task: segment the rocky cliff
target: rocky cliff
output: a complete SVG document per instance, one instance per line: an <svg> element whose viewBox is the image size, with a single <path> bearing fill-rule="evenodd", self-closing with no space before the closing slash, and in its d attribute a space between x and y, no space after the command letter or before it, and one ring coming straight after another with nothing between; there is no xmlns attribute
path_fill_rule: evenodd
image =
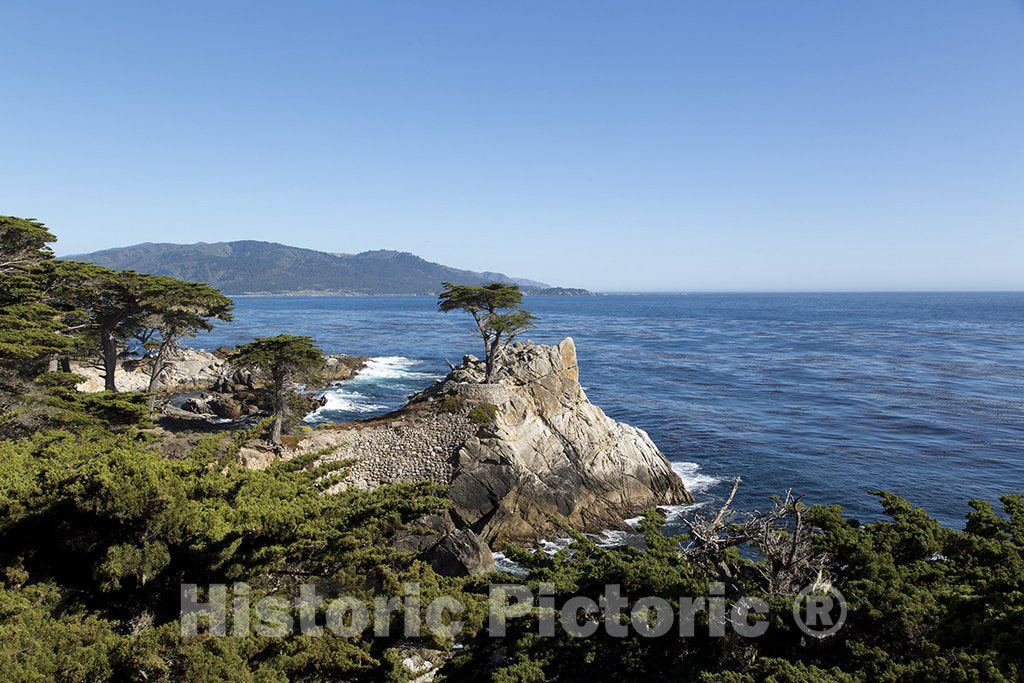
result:
<svg viewBox="0 0 1024 683"><path fill-rule="evenodd" d="M399 411L375 420L316 431L300 444L300 451L336 447L330 458L355 459L348 485L372 487L391 482L430 479L450 486L451 518L438 523L439 539L447 527L469 532L490 544L502 539L533 540L559 532L549 515L589 531L622 527L622 520L652 506L692 502L691 497L665 458L643 430L614 421L588 400L580 384L574 340L566 339L557 346L516 345L506 350L492 384L482 384L483 363L469 356L444 379L415 396Z"/></svg>

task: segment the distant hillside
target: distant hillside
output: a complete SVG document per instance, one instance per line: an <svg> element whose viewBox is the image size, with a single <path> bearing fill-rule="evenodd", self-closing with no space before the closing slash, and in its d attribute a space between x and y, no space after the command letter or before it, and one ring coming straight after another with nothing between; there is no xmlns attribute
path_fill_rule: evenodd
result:
<svg viewBox="0 0 1024 683"><path fill-rule="evenodd" d="M494 281L518 284L528 291L550 288L546 284L496 273L462 270L427 261L410 253L382 250L351 254L335 254L259 241L237 241L233 242L191 244L149 243L64 257L68 259L91 262L117 270L130 269L141 272L207 283L229 294L257 293L436 294L444 281L466 284L481 284Z"/></svg>

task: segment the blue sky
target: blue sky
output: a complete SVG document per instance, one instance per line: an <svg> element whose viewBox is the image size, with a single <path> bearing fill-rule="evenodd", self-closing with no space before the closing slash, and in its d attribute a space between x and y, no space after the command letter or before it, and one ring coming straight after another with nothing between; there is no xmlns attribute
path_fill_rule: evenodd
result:
<svg viewBox="0 0 1024 683"><path fill-rule="evenodd" d="M451 265L603 290L749 290L1024 289L1024 5L1010 0L958 1L504 2L8 2L0 0L5 52L0 64L5 104L0 110L0 213L38 217L58 232L62 255L149 241L184 242L259 239L330 251L400 249Z"/></svg>

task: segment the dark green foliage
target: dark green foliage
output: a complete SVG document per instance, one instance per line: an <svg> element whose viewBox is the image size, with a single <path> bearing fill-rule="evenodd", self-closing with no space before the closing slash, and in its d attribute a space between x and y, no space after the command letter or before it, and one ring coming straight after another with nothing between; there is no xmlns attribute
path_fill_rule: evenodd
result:
<svg viewBox="0 0 1024 683"><path fill-rule="evenodd" d="M52 260L52 252L46 244L57 240L39 221L8 216L0 216L0 363L7 372L7 383L18 377L32 376L41 369L40 364L47 356L69 349L71 344L68 339L60 334L62 328L58 312L47 300L47 292L37 274L40 269Z"/></svg>
<svg viewBox="0 0 1024 683"><path fill-rule="evenodd" d="M253 342L239 346L236 354L231 358L234 366L251 368L260 373L268 379L273 393L273 410L274 420L271 430L270 441L277 446L282 446L281 435L283 422L288 410L286 384L290 382L307 381L314 381L323 366L324 358L322 350L315 346L311 337L282 334L278 336L258 339Z"/></svg>
<svg viewBox="0 0 1024 683"><path fill-rule="evenodd" d="M493 282L482 286L462 285L443 282L444 289L439 296L438 307L440 311L447 312L458 310L475 311L487 313L492 313L499 310L517 308L522 303L522 292L518 286Z"/></svg>
<svg viewBox="0 0 1024 683"><path fill-rule="evenodd" d="M23 269L31 266L38 260L52 258L52 252L47 245L56 241L56 237L39 221L11 216L0 216L0 273Z"/></svg>
<svg viewBox="0 0 1024 683"><path fill-rule="evenodd" d="M31 271L0 273L0 359L6 360L5 365L23 376L30 376L44 367L42 363L49 355L69 351L73 341L61 333L64 327L60 318L60 312L47 302L44 292Z"/></svg>
<svg viewBox="0 0 1024 683"><path fill-rule="evenodd" d="M771 593L762 570L765 562L732 554L728 562L727 599L731 602L744 595L764 598L771 607L769 631L759 638L745 639L727 629L725 638L709 638L706 613L697 613L694 637L680 638L676 629L661 637L611 638L601 629L592 637L571 639L558 627L556 638L538 638L536 614L515 621L506 639L477 638L448 665L453 680L532 681L650 680L757 681L1015 681L1024 675L1021 655L1024 646L1024 496L1001 497L1005 515L998 515L987 502L976 501L964 532L942 527L922 510L891 494L878 494L890 520L861 526L842 517L837 507L807 508L805 522L815 529L814 544L829 556L832 584L842 592L849 604L848 620L838 634L820 640L807 637L793 624L790 596ZM552 557L509 547L507 554L531 569L529 584L535 591L541 582L554 583L558 607L574 594L598 598L606 584L620 584L626 597L661 596L676 608L679 596L707 596L709 573L678 552L686 537L665 538L655 515L642 522L647 549L606 549L575 533L576 543Z"/></svg>
<svg viewBox="0 0 1024 683"><path fill-rule="evenodd" d="M494 422L497 412L497 406L493 404L484 402L475 406L468 412L468 419L475 424L489 424Z"/></svg>
<svg viewBox="0 0 1024 683"><path fill-rule="evenodd" d="M85 393L76 391L73 386L83 378L70 373L46 372L31 380L20 382L18 400L11 405L5 413L0 414L0 432L9 437L23 436L42 430L59 428L66 429L76 429L84 427L99 427L114 431L151 426L145 395L109 392Z"/></svg>
<svg viewBox="0 0 1024 683"><path fill-rule="evenodd" d="M56 239L39 221L0 215L0 435L23 435L45 424L54 411L47 408L40 413L41 399L47 397L33 382L33 378L46 371L51 363L56 364L57 355L69 353L81 340L67 329L63 311L54 303L50 280L44 275L52 266L52 252L46 244Z"/></svg>
<svg viewBox="0 0 1024 683"><path fill-rule="evenodd" d="M461 310L471 313L484 344L486 365L485 384L491 381L498 353L518 335L531 327L536 319L533 314L519 309L523 294L519 286L493 282L483 286L461 285L445 282L443 291L439 294L438 309L442 312Z"/></svg>
<svg viewBox="0 0 1024 683"><path fill-rule="evenodd" d="M468 403L464 397L452 395L442 397L438 403L438 412L446 414L461 414L465 412L470 422L481 425L493 423L498 409L494 404L485 402L475 404L466 412Z"/></svg>
<svg viewBox="0 0 1024 683"><path fill-rule="evenodd" d="M438 408L439 412L447 414L458 414L464 412L467 403L463 397L455 395L449 395L443 397L438 403Z"/></svg>
<svg viewBox="0 0 1024 683"><path fill-rule="evenodd" d="M354 554L346 550L397 532L405 522L437 509L442 503L427 485L405 485L370 493L323 494L337 479L338 465L313 465L320 453L307 454L258 472L233 464L232 445L202 446L186 459L166 460L136 436L85 430L75 435L61 431L38 434L29 439L0 444L0 466L8 474L0 491L2 561L18 561L36 580L51 579L82 589L81 599L98 608L112 604L151 608L169 600L176 611L177 586L182 580L195 582L252 579L273 571L309 572L347 582L396 556L386 548L373 546ZM45 536L47 544L34 543Z"/></svg>
<svg viewBox="0 0 1024 683"><path fill-rule="evenodd" d="M251 432L228 442L213 436L183 460L165 460L140 437L84 428L75 434L64 431L41 433L25 440L0 442L0 566L5 568L0 586L0 661L6 671L29 671L40 679L91 680L143 670L175 679L191 668L209 679L226 672L242 681L272 674L280 678L318 669L340 677L379 668L369 642L294 637L286 640L240 638L181 640L177 623L179 583L248 581L255 591L294 591L297 584L317 579L329 581L337 593L368 594L375 586L414 578L436 593L457 590L388 545L387 541L413 520L444 507L431 484L392 485L370 492L325 493L344 464L315 465L320 453L311 453L257 472L235 464L233 453ZM126 629L143 629L139 636L126 637Z"/></svg>

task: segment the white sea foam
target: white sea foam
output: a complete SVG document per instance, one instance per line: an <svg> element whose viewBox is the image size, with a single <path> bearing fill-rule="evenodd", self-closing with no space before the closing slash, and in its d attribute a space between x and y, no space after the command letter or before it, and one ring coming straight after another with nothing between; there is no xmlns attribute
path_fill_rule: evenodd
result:
<svg viewBox="0 0 1024 683"><path fill-rule="evenodd" d="M550 555L554 555L558 552L566 548L573 542L573 538L561 538L553 540L541 540L539 544L542 551Z"/></svg>
<svg viewBox="0 0 1024 683"><path fill-rule="evenodd" d="M598 546L609 548L620 547L627 545L629 540L636 537L635 533L619 530L603 530L593 539Z"/></svg>
<svg viewBox="0 0 1024 683"><path fill-rule="evenodd" d="M434 374L415 370L413 368L421 363L420 361L400 356L371 357L365 365L351 381L362 383L374 383L384 380L407 379L417 379L428 380L437 378Z"/></svg>
<svg viewBox="0 0 1024 683"><path fill-rule="evenodd" d="M700 508L706 504L706 501L696 503L683 505L669 505L659 506L659 508L665 515L665 521L667 525L671 525L678 524L687 513Z"/></svg>
<svg viewBox="0 0 1024 683"><path fill-rule="evenodd" d="M327 412L348 412L367 413L385 409L387 406L369 402L366 397L358 392L341 387L329 389L323 395L326 403L314 413Z"/></svg>
<svg viewBox="0 0 1024 683"><path fill-rule="evenodd" d="M510 574L519 578L526 578L530 572L526 568L507 557L504 553L494 552L492 556L494 560L496 570Z"/></svg>
<svg viewBox="0 0 1024 683"><path fill-rule="evenodd" d="M671 466L674 472L683 480L686 490L692 494L699 494L704 492L721 482L721 478L701 473L699 464L691 462L672 462Z"/></svg>
<svg viewBox="0 0 1024 683"><path fill-rule="evenodd" d="M307 416L305 420L316 423L331 421L329 414L341 412L356 413L370 413L385 410L387 406L371 402L363 395L358 392L342 387L334 387L324 392L325 404Z"/></svg>
<svg viewBox="0 0 1024 683"><path fill-rule="evenodd" d="M391 390L404 389L407 380L410 388L417 388L436 378L433 374L413 369L422 362L401 356L382 356L369 358L365 365L353 378L341 382L323 392L326 403L308 416L307 420L318 422L331 420L328 414L340 412L366 414L387 410L390 406L376 402L374 398L359 391L360 388L371 394L380 393L368 388L374 385L387 385Z"/></svg>

